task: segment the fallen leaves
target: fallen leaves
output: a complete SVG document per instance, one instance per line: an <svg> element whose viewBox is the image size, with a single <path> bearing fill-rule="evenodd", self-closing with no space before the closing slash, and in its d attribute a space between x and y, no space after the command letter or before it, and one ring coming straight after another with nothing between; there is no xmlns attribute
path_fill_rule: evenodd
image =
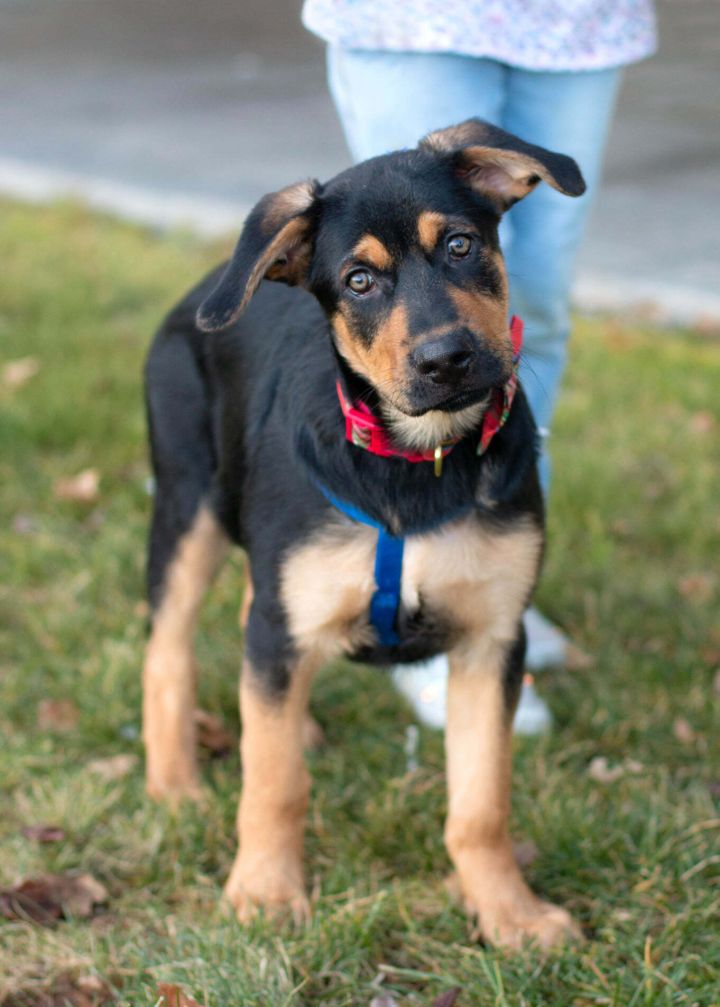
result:
<svg viewBox="0 0 720 1007"><path fill-rule="evenodd" d="M717 582L717 577L713 572L705 571L699 571L685 576L679 579L677 585L680 595L693 603L704 603L711 600L714 594Z"/></svg>
<svg viewBox="0 0 720 1007"><path fill-rule="evenodd" d="M50 825L35 825L33 826L27 826L22 829L22 835L28 839L40 843L52 843L64 841L66 835L63 829L59 827Z"/></svg>
<svg viewBox="0 0 720 1007"><path fill-rule="evenodd" d="M226 727L220 717L197 708L194 712L194 719L197 731L197 740L199 745L208 751L212 758L221 758L227 756L235 746L236 742L233 736Z"/></svg>
<svg viewBox="0 0 720 1007"><path fill-rule="evenodd" d="M639 761L627 757L622 763L611 766L606 756L595 756L588 765L587 773L590 778L596 782L607 784L613 783L627 775L637 775L643 772L644 766Z"/></svg>
<svg viewBox="0 0 720 1007"><path fill-rule="evenodd" d="M68 973L61 973L50 982L41 986L19 988L8 994L0 1001L1 1007L69 1007L100 1007L113 1002L114 998L107 984L97 976L74 976Z"/></svg>
<svg viewBox="0 0 720 1007"><path fill-rule="evenodd" d="M137 755L130 753L92 760L86 764L89 772L108 782L122 779L133 771L139 763L139 759Z"/></svg>
<svg viewBox="0 0 720 1007"><path fill-rule="evenodd" d="M679 743L688 745L693 743L698 739L695 731L687 719L683 717L677 717L673 724L673 735Z"/></svg>
<svg viewBox="0 0 720 1007"><path fill-rule="evenodd" d="M5 387L15 390L21 387L31 380L40 370L40 362L36 357L29 356L24 358L20 358L9 362L4 365L2 373L2 380Z"/></svg>
<svg viewBox="0 0 720 1007"><path fill-rule="evenodd" d="M163 983L157 984L157 993L167 1007L202 1007L197 1001L183 991L177 984Z"/></svg>
<svg viewBox="0 0 720 1007"><path fill-rule="evenodd" d="M90 874L73 875L69 874L57 875L49 874L26 880L11 888L0 890L0 914L8 919L27 919L44 926L51 926L62 918L90 918L96 906L107 901L108 891Z"/></svg>
<svg viewBox="0 0 720 1007"><path fill-rule="evenodd" d="M39 702L37 708L37 725L40 730L44 730L62 733L71 731L76 727L79 719L79 712L74 702L69 699L46 699Z"/></svg>
<svg viewBox="0 0 720 1007"><path fill-rule="evenodd" d="M59 479L54 483L53 492L56 499L85 504L95 503L99 498L100 474L97 469L90 468L80 472L75 476Z"/></svg>

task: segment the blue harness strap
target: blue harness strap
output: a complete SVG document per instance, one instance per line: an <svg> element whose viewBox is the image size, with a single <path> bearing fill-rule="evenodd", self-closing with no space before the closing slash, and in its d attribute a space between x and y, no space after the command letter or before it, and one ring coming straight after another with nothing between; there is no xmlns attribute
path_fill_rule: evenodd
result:
<svg viewBox="0 0 720 1007"><path fill-rule="evenodd" d="M352 519L378 530L374 573L376 588L370 603L370 622L377 632L379 641L382 646L393 646L400 642L396 629L397 616L400 605L402 570L404 546L404 538L390 535L381 524L353 505L337 497L320 484L316 482L317 487L334 507Z"/></svg>

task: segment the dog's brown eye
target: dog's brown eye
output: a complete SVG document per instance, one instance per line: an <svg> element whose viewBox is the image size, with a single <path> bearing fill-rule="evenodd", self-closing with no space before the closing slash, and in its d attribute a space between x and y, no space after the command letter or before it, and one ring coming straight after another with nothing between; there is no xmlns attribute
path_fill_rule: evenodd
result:
<svg viewBox="0 0 720 1007"><path fill-rule="evenodd" d="M467 256L472 248L472 239L466 235L454 235L448 239L447 244L448 251L451 258L459 259Z"/></svg>
<svg viewBox="0 0 720 1007"><path fill-rule="evenodd" d="M365 270L355 270L349 274L346 280L347 286L356 294L365 294L374 286L374 280L371 274Z"/></svg>

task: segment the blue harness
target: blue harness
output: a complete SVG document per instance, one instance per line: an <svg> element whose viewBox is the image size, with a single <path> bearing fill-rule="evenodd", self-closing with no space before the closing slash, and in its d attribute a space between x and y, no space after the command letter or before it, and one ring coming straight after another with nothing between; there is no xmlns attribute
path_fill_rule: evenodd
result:
<svg viewBox="0 0 720 1007"><path fill-rule="evenodd" d="M383 646L392 646L400 643L396 628L397 615L400 605L401 585L404 545L404 538L390 535L381 524L359 509L335 496L321 484L316 484L328 501L337 509L353 520L379 530L376 551L374 573L376 588L370 603L370 622L377 632L379 643Z"/></svg>

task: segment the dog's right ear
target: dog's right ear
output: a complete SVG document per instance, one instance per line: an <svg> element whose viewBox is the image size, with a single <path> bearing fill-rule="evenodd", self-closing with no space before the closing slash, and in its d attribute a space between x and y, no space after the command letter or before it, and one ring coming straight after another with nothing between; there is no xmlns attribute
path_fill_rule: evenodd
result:
<svg viewBox="0 0 720 1007"><path fill-rule="evenodd" d="M263 278L280 281L293 285L303 283L310 261L316 218L316 198L320 187L317 181L311 180L298 183L263 198L248 216L233 255L216 288L199 307L196 318L197 327L206 332L219 330L233 323L242 313Z"/></svg>

